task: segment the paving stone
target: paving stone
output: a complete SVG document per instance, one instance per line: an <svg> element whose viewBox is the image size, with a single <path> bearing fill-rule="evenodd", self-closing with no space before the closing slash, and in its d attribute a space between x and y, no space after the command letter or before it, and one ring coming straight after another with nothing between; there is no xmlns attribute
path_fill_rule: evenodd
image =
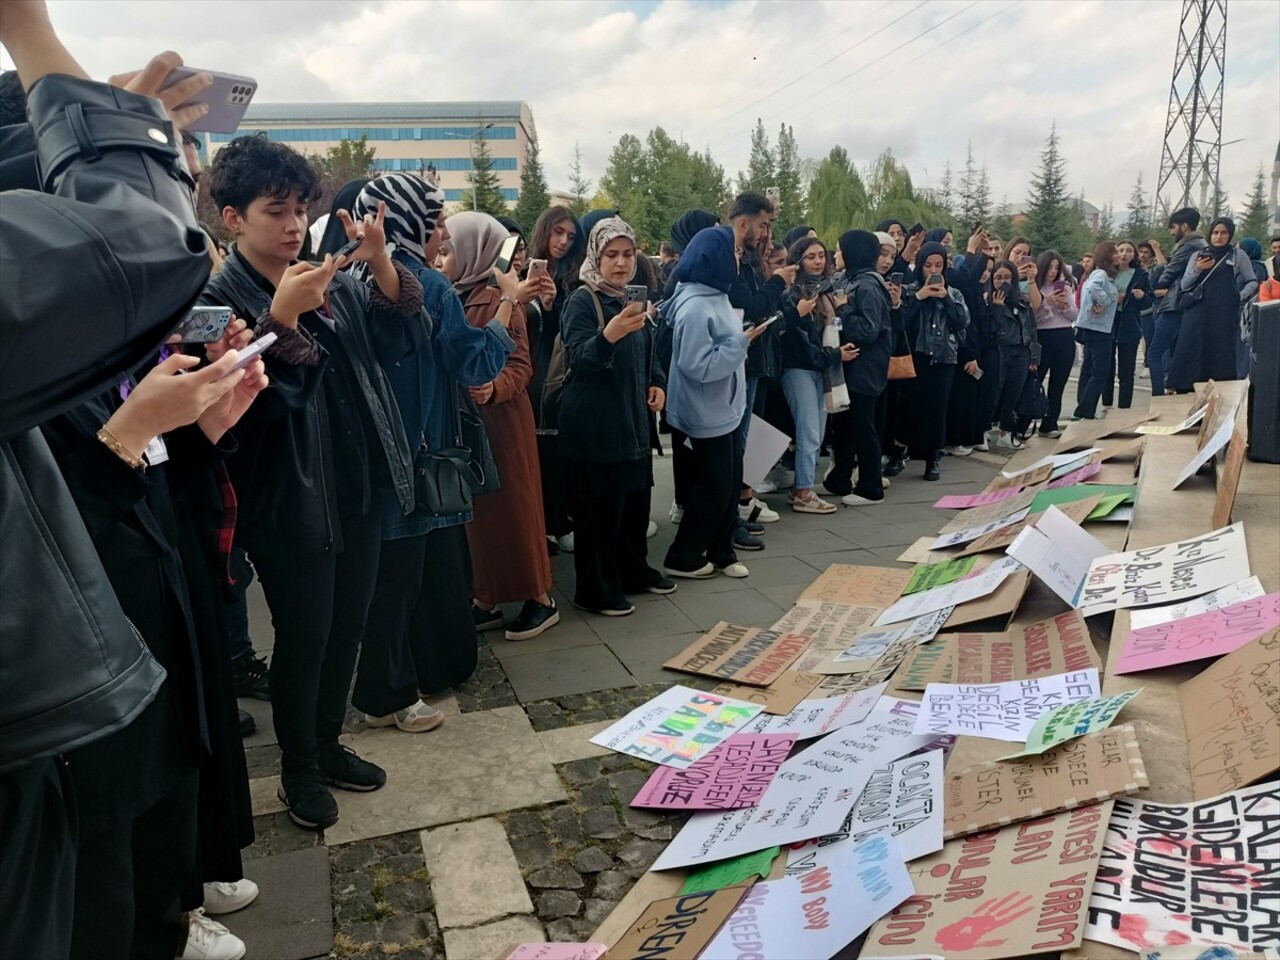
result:
<svg viewBox="0 0 1280 960"><path fill-rule="evenodd" d="M254 818L255 839L253 844L243 852L244 859L248 860L319 847L323 838L320 833L300 829L289 820L287 813L282 812Z"/></svg>
<svg viewBox="0 0 1280 960"><path fill-rule="evenodd" d="M246 748L245 753L246 765L248 774L251 779L270 777L278 777L280 773L280 751L277 745L270 744L262 746Z"/></svg>
<svg viewBox="0 0 1280 960"><path fill-rule="evenodd" d="M333 943L333 928L328 851L318 847L245 861L245 875L259 885L262 894L249 907L223 918L227 926L246 943L248 960L301 960L329 953Z"/></svg>
<svg viewBox="0 0 1280 960"><path fill-rule="evenodd" d="M636 682L612 653L602 644L567 650L555 650L508 657L502 663L512 688L521 701L527 702L574 693L581 693L632 685Z"/></svg>
<svg viewBox="0 0 1280 960"><path fill-rule="evenodd" d="M393 729L374 730L342 738L362 756L390 771L385 788L371 793L338 792L341 819L326 832L325 842L336 845L383 835L395 834L565 799L563 787L520 707L505 707L452 718L430 736L429 747L420 739Z"/></svg>
<svg viewBox="0 0 1280 960"><path fill-rule="evenodd" d="M389 918L379 924L379 933L384 952L389 953L394 952L386 949L388 945L400 945L426 938L428 931L422 919L416 916L408 915L398 915Z"/></svg>
<svg viewBox="0 0 1280 960"><path fill-rule="evenodd" d="M239 708L246 711L254 718L256 726L254 733L241 739L246 751L254 748L278 744L272 717L272 708L269 701L264 701L253 698L239 698L238 703Z"/></svg>
<svg viewBox="0 0 1280 960"><path fill-rule="evenodd" d="M556 862L530 875L528 881L530 886L541 888L567 889L571 890L580 889L585 885L578 872L566 863L562 862Z"/></svg>
<svg viewBox="0 0 1280 960"><path fill-rule="evenodd" d="M647 868L665 848L664 843L639 839L632 839L623 845L617 852L618 859L629 866L636 867L643 866Z"/></svg>
<svg viewBox="0 0 1280 960"><path fill-rule="evenodd" d="M669 816L644 809L624 806L624 818L626 826L630 831L645 839L656 840L669 840L674 836L675 825Z"/></svg>
<svg viewBox="0 0 1280 960"><path fill-rule="evenodd" d="M513 837L527 837L539 834L543 831L545 825L541 814L536 811L518 811L507 815L507 830L509 835Z"/></svg>
<svg viewBox="0 0 1280 960"><path fill-rule="evenodd" d="M621 618L593 618L592 628L607 644L617 640L647 637L654 638L696 632L699 627L665 596L653 596L646 600L639 597L630 598L637 606L636 614ZM622 686L613 683L611 687Z"/></svg>
<svg viewBox="0 0 1280 960"><path fill-rule="evenodd" d="M651 776L651 771L642 770L632 767L609 774L608 779L617 793L618 799L624 804L628 804Z"/></svg>
<svg viewBox="0 0 1280 960"><path fill-rule="evenodd" d="M608 646L637 680L650 683L666 681L683 683L688 675L665 669L662 664L688 647L702 635L703 631L695 629L690 632L676 633L660 636L629 636L609 639ZM697 599L714 605L723 611L726 605L722 595L710 595ZM697 602L691 597L685 597L683 602Z"/></svg>
<svg viewBox="0 0 1280 960"><path fill-rule="evenodd" d="M632 767L636 761L631 757L611 751L600 761L600 769L605 772L611 772Z"/></svg>
<svg viewBox="0 0 1280 960"><path fill-rule="evenodd" d="M511 841L511 848L520 866L525 869L536 869L547 865L555 859L555 852L548 840L540 836L516 838Z"/></svg>
<svg viewBox="0 0 1280 960"><path fill-rule="evenodd" d="M571 603L557 598L561 613L561 622L537 638L521 641L508 641L500 634L494 632L490 643L493 656L504 665L512 658L529 655L541 656L553 652L578 652L600 643L600 639L585 620L578 616Z"/></svg>
<svg viewBox="0 0 1280 960"><path fill-rule="evenodd" d="M575 855L573 862L575 869L586 874L597 873L611 869L614 863L613 858L602 848L598 846L590 846Z"/></svg>
<svg viewBox="0 0 1280 960"><path fill-rule="evenodd" d="M561 806L552 809L549 815L552 833L555 838L563 847L576 847L584 841L585 835L576 814L570 806Z"/></svg>
<svg viewBox="0 0 1280 960"><path fill-rule="evenodd" d="M622 835L623 830L618 820L616 812L612 806L591 809L581 817L582 831L592 838L599 839L613 839Z"/></svg>
<svg viewBox="0 0 1280 960"><path fill-rule="evenodd" d="M617 870L610 870L601 873L597 876L593 892L596 897L608 899L621 899L633 884L633 880L624 873Z"/></svg>
<svg viewBox="0 0 1280 960"><path fill-rule="evenodd" d="M576 926L568 919L557 919L548 924L546 932L548 939L554 942L576 942L578 937Z"/></svg>
<svg viewBox="0 0 1280 960"><path fill-rule="evenodd" d="M717 622L730 618L735 622L746 625L772 624L786 612L756 590L752 589L733 593L732 604L726 604L723 598L714 595L697 597L673 595L672 600L702 631L711 629ZM743 562L751 569L751 558L744 558ZM815 571L812 580L819 574Z"/></svg>
<svg viewBox="0 0 1280 960"><path fill-rule="evenodd" d="M611 756L615 755L612 751L590 742L591 738L610 725L610 721L603 720L591 723L577 724L543 731L538 733L539 740L552 763L557 765L584 758ZM564 716L564 710L558 704L552 703L556 711L553 717L558 718ZM527 712L539 704L526 704ZM534 716L530 713L531 721Z"/></svg>
<svg viewBox="0 0 1280 960"><path fill-rule="evenodd" d="M607 919L617 905L615 901L590 898L585 901L584 920L596 927Z"/></svg>
<svg viewBox="0 0 1280 960"><path fill-rule="evenodd" d="M552 890L539 894L537 908L539 917L550 920L558 918L575 916L582 907L581 898L576 894L561 890Z"/></svg>
<svg viewBox="0 0 1280 960"><path fill-rule="evenodd" d="M580 787L577 792L577 798L580 803L595 806L613 803L613 789L609 781L604 779L598 779Z"/></svg>
<svg viewBox="0 0 1280 960"><path fill-rule="evenodd" d="M431 874L438 921L445 928L476 925L510 914L531 912L532 904L502 825L496 820L490 818L423 831L422 842L427 868Z"/></svg>
<svg viewBox="0 0 1280 960"><path fill-rule="evenodd" d="M424 865L424 859L421 849L414 852L391 855L383 858L379 866L394 876L401 877L407 877L421 870Z"/></svg>
<svg viewBox="0 0 1280 960"><path fill-rule="evenodd" d="M570 784L585 784L597 778L600 774L600 763L593 759L583 759L564 764L559 768L561 776Z"/></svg>
<svg viewBox="0 0 1280 960"><path fill-rule="evenodd" d="M434 906L434 898L430 887L426 882L419 880L406 880L388 885L383 890L383 901L400 913L417 914L432 910Z"/></svg>
<svg viewBox="0 0 1280 960"><path fill-rule="evenodd" d="M460 929L447 929L444 933L444 951L448 960L484 960L500 956L503 949L522 942L545 942L547 938L540 923L531 916L516 916L479 926Z"/></svg>
<svg viewBox="0 0 1280 960"><path fill-rule="evenodd" d="M374 861L377 855L372 843L355 843L343 847L330 849L330 862L333 870L337 875L353 871L357 871Z"/></svg>

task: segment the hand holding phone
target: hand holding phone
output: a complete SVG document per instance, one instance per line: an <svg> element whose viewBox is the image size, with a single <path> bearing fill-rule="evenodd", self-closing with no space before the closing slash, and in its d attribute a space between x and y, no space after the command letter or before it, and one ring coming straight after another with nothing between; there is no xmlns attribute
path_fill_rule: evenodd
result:
<svg viewBox="0 0 1280 960"><path fill-rule="evenodd" d="M250 78L233 74L179 67L169 75L167 89L176 89L186 98L180 101L179 111L199 106L206 109L185 128L195 132L206 132L227 134L234 133L240 126L245 113L257 90L257 82ZM203 77L209 80L198 92L188 93L182 83L194 77Z"/></svg>
<svg viewBox="0 0 1280 960"><path fill-rule="evenodd" d="M647 320L647 312L644 304L637 302L633 302L628 304L606 324L602 334L609 343L615 344L627 336L643 328Z"/></svg>
<svg viewBox="0 0 1280 960"><path fill-rule="evenodd" d="M221 339L232 318L231 307L197 305L192 307L188 314L174 331L179 343L202 344L213 343Z"/></svg>
<svg viewBox="0 0 1280 960"><path fill-rule="evenodd" d="M638 303L647 306L649 295L649 291L647 286L640 284L630 284L625 287L624 302L626 304Z"/></svg>
<svg viewBox="0 0 1280 960"><path fill-rule="evenodd" d="M497 274L505 274L510 270L519 242L519 236L510 236L503 242L493 268L495 272L488 282L489 287L498 287Z"/></svg>
<svg viewBox="0 0 1280 960"><path fill-rule="evenodd" d="M265 352L277 340L277 335L271 331L255 340L243 350L238 352L238 357L232 366L214 382L220 381L247 367Z"/></svg>

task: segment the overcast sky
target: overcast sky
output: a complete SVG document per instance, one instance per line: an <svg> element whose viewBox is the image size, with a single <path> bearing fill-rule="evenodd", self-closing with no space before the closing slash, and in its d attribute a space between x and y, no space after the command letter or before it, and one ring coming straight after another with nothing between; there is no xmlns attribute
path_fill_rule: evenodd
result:
<svg viewBox="0 0 1280 960"><path fill-rule="evenodd" d="M730 176L746 166L751 126L761 116L772 133L783 120L794 126L802 157L821 157L840 142L861 165L889 146L907 163L918 186L938 185L946 159L959 169L969 140L991 172L995 199L1021 203L1051 121L1059 125L1072 189L1100 206L1109 198L1121 209L1140 169L1150 189L1157 176L1181 6L1178 0L675 0L544 0L444 2L428 0L48 0L54 21L86 68L98 76L140 65L154 52L172 47L194 66L246 74L260 81L259 101L522 99L531 103L552 188L564 186L575 140L580 142L588 175L598 180L612 146L624 131L643 135L656 124L698 148L709 147ZM1269 178L1280 129L1280 4L1273 0L1230 0L1223 142L1245 138L1223 149L1222 180L1238 209L1260 162Z"/></svg>

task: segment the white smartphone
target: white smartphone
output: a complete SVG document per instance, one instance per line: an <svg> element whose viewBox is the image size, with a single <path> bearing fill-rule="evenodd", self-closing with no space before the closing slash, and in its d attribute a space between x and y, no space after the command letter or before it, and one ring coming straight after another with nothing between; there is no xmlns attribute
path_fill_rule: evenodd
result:
<svg viewBox="0 0 1280 960"><path fill-rule="evenodd" d="M975 369L975 371L972 375L975 380L980 380L983 375L983 371L980 367Z"/></svg>
<svg viewBox="0 0 1280 960"><path fill-rule="evenodd" d="M170 85L199 73L209 73L213 78L213 84L191 100L179 106L187 106L197 103L206 103L209 108L207 113L189 125L187 129L193 132L234 133L240 126L246 111L257 89L257 82L251 78L227 73L188 67L181 67L169 75Z"/></svg>
<svg viewBox="0 0 1280 960"><path fill-rule="evenodd" d="M275 333L269 332L254 340L247 348L239 352L237 362L228 372L218 379L219 381L248 366L276 341L277 337Z"/></svg>

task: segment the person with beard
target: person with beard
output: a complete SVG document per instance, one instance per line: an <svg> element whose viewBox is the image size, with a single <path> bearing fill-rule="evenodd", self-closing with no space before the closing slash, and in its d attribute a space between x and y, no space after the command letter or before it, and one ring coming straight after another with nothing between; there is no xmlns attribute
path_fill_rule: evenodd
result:
<svg viewBox="0 0 1280 960"><path fill-rule="evenodd" d="M916 377L903 383L904 415L902 421L911 455L925 462L924 478L929 481L939 481L941 452L945 444L947 405L958 355L958 343L970 320L961 294L949 286L946 276L947 249L940 243L930 242L922 245L916 257L914 272L915 281L907 293L904 309L904 326L907 343L912 352Z"/></svg>
<svg viewBox="0 0 1280 960"><path fill-rule="evenodd" d="M1168 227L1176 242L1172 254L1162 266L1154 294L1156 301L1152 340L1148 356L1151 379L1152 396L1161 396L1165 393L1167 360L1170 364L1179 337L1182 315L1182 280L1192 260L1200 255L1207 243L1198 231L1201 216L1195 208L1186 207L1173 212L1168 219Z"/></svg>
<svg viewBox="0 0 1280 960"><path fill-rule="evenodd" d="M1211 222L1208 245L1197 250L1180 279L1178 305L1182 312L1176 347L1168 368L1167 388L1176 392L1190 392L1197 382L1236 379L1238 371L1236 349L1241 291L1255 289L1257 281L1248 257L1232 245L1235 224L1229 217L1219 217Z"/></svg>
<svg viewBox="0 0 1280 960"><path fill-rule="evenodd" d="M838 239L845 268L844 301L837 309L844 377L850 400L848 415L851 446L858 465L857 481L841 501L847 506L866 506L884 502L884 482L881 475L880 442L876 425L876 403L887 384L888 368L893 339L892 318L893 296L879 269L880 260L888 260L889 248L875 234L861 230L850 230ZM836 475L840 481L849 477L843 465L853 459L846 454L841 455L842 467Z"/></svg>

